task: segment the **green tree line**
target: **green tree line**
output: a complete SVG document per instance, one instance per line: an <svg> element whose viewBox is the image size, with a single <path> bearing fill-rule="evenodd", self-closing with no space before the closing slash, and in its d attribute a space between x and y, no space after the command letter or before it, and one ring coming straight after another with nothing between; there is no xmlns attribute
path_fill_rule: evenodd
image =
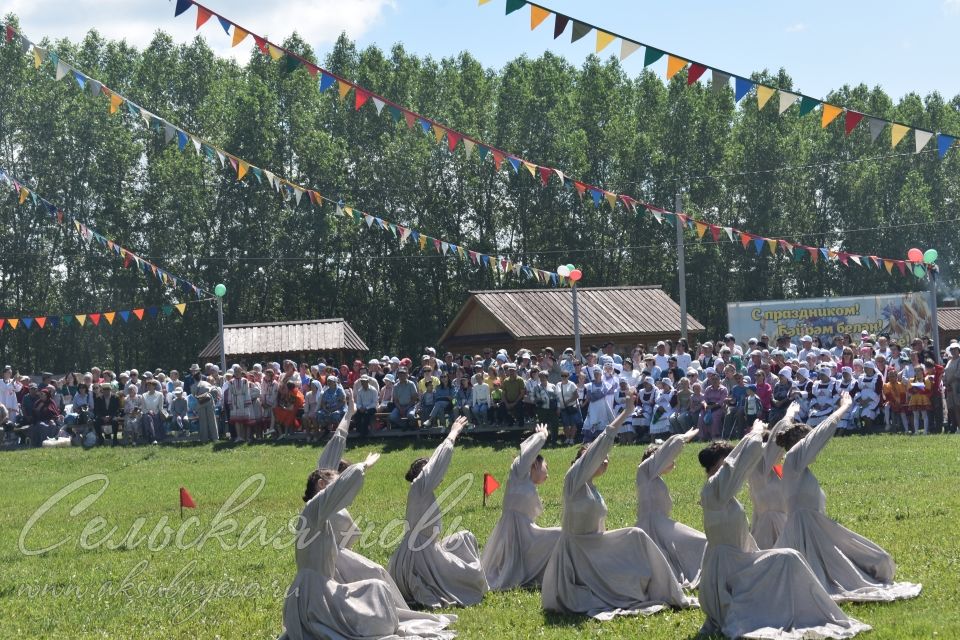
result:
<svg viewBox="0 0 960 640"><path fill-rule="evenodd" d="M296 34L283 45L361 85L478 139L596 185L671 209L679 190L686 210L711 223L849 252L904 258L909 247L938 248L943 275L941 296L952 294L960 168L956 151L938 161L935 149L912 155L912 135L891 151L888 132L874 144L864 123L847 138L839 121L821 131L819 115L776 114L776 99L760 112L752 95L736 105L731 87L715 92L707 81L687 87L684 71L667 84L649 70L631 78L614 58L589 57L579 66L553 54L516 58L498 70L488 69L468 53L441 59L412 55L401 46L359 49L343 35L322 59ZM375 352L410 352L435 342L472 289L542 287L532 280L476 268L466 260L440 256L335 216L333 207L296 206L250 178L241 183L215 163L179 149L126 113L109 115L106 101L80 91L70 78L56 82L49 62L38 70L16 43L0 46L0 164L95 229L171 272L208 288L226 283L226 323L344 316ZM161 31L143 51L90 31L82 41L39 42L148 110L259 166L371 213L457 244L547 269L573 261L584 270L583 286L658 284L677 298L675 228L648 215L600 206L553 180L546 189L522 169L518 175L457 151L374 110L317 90L317 81L303 67L292 72L254 50L245 66L216 56L202 39L179 45ZM122 265L120 259L5 192L0 201L0 317L71 314L180 302L187 296ZM708 232L704 243L687 234L688 310L714 334L725 330L727 301L910 291L926 283L880 270L745 252L738 241L713 243ZM217 332L213 305L189 305L185 316L106 327L0 330L0 358L23 368L185 366ZM896 103L880 87L842 86L825 99L863 112L933 130L960 132L960 97L906 95ZM784 70L754 73L754 79L793 89Z"/></svg>

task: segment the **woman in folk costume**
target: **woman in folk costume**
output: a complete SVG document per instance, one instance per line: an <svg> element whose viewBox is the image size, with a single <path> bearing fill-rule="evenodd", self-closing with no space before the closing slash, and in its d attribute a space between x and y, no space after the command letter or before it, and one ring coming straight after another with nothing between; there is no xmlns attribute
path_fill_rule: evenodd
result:
<svg viewBox="0 0 960 640"><path fill-rule="evenodd" d="M883 382L877 371L875 362L869 360L863 363L864 372L858 381L858 394L856 398L856 405L852 418L856 426L867 430L871 428L879 415L883 390Z"/></svg>
<svg viewBox="0 0 960 640"><path fill-rule="evenodd" d="M658 382L659 388L657 392L650 421L650 432L651 438L670 434L671 430L671 419L675 413L672 404L674 395L673 384L669 378L663 377Z"/></svg>
<svg viewBox="0 0 960 640"><path fill-rule="evenodd" d="M896 431L896 423L900 421L904 433L909 433L909 421L908 416L909 408L906 402L907 388L897 371L891 367L888 372L886 381L883 385L884 415L887 433Z"/></svg>
<svg viewBox="0 0 960 640"><path fill-rule="evenodd" d="M635 391L630 386L627 378L621 378L619 384L619 388L614 401L613 411L615 415L620 413L623 409L627 396L635 394ZM619 441L624 444L633 444L636 435L633 424L633 417L631 416L625 420L618 433Z"/></svg>
<svg viewBox="0 0 960 640"><path fill-rule="evenodd" d="M655 410L658 393L652 376L645 376L640 387L637 391L636 402L637 407L634 418L632 418L635 430L638 434L645 435L649 434L652 423Z"/></svg>
<svg viewBox="0 0 960 640"><path fill-rule="evenodd" d="M830 415L835 409L838 396L835 383L831 376L830 368L821 365L817 372L817 380L812 383L810 391L809 411L806 423L812 427L818 425Z"/></svg>
<svg viewBox="0 0 960 640"><path fill-rule="evenodd" d="M792 424L799 409L799 404L793 401L788 408L784 417L776 423L772 429L765 430L763 434L763 453L758 465L752 470L748 478L748 487L753 505L751 529L751 533L759 549L770 549L775 547L787 519L787 506L782 484L782 466L777 465L785 451L776 442L777 435Z"/></svg>
<svg viewBox="0 0 960 640"><path fill-rule="evenodd" d="M564 478L562 532L545 570L542 587L542 602L545 609L557 612L588 615L599 620L607 620L619 615L652 614L669 606L678 607L696 606L696 599L684 596L681 586L660 549L642 529L632 527L609 531L605 528L606 504L592 481L606 471L608 453L612 447L620 425L633 410L633 398L628 398L624 409L588 447L582 447Z"/></svg>
<svg viewBox="0 0 960 640"><path fill-rule="evenodd" d="M854 399L859 392L859 383L853 376L853 371L851 367L842 367L840 374L840 378L836 381L835 386L838 398L844 393L848 393ZM856 429L856 425L853 419L853 410L843 415L838 427L838 432L843 429L843 434L847 434Z"/></svg>
<svg viewBox="0 0 960 640"><path fill-rule="evenodd" d="M434 493L442 482L451 462L456 439L467 424L467 418L460 416L453 424L447 437L434 452L430 459L419 458L413 462L405 478L411 483L405 516L407 530L402 541L391 557L388 569L407 602L429 607L464 606L478 604L489 589L480 559L476 538L468 531L461 531L440 540L442 511Z"/></svg>
<svg viewBox="0 0 960 640"><path fill-rule="evenodd" d="M706 541L704 534L694 529L677 522L671 518L672 500L669 491L662 477L674 469L676 459L682 451L683 445L693 440L699 433L699 428L693 428L685 433L674 435L661 445L651 445L645 452L636 473L637 513L636 526L646 532L660 549L684 588L692 589L697 587Z"/></svg>
<svg viewBox="0 0 960 640"><path fill-rule="evenodd" d="M547 480L547 463L539 453L548 438L548 427L540 423L534 433L521 444L520 454L513 460L503 500L503 513L481 552L481 561L490 590L498 591L527 586L539 586L547 563L560 532L560 527L543 528L536 525L536 520L544 509L536 488Z"/></svg>
<svg viewBox="0 0 960 640"><path fill-rule="evenodd" d="M757 638L785 640L799 640L809 638L849 638L871 628L848 616L832 601L800 554L790 549L759 550L749 531L743 507L736 498L745 480L756 468L763 456L762 435L765 425L759 420L735 448L727 442L713 442L700 452L699 459L708 477L700 495L707 541L699 588L700 605L706 617L700 633L704 635L721 634L730 638Z"/></svg>
<svg viewBox="0 0 960 640"><path fill-rule="evenodd" d="M801 423L795 423L778 433L777 443L787 451L783 467L783 486L788 508L788 518L776 547L795 549L802 554L821 583L833 599L839 601L888 601L918 596L922 587L918 584L892 582L896 566L889 554L871 541L845 528L827 516L825 510L825 495L809 467L833 436L841 416L852 407L852 399L846 394L841 397L840 406L828 419L813 429Z"/></svg>
<svg viewBox="0 0 960 640"><path fill-rule="evenodd" d="M612 407L613 393L608 398L606 385L604 384L602 371L598 368L593 368L593 379L586 382L585 387L585 396L589 403L587 407L586 415L582 427L582 434L584 442L590 442L602 428L613 419Z"/></svg>
<svg viewBox="0 0 960 640"><path fill-rule="evenodd" d="M396 602L395 586L376 578L362 578L347 582L338 577L337 560L344 552L339 549L330 518L350 504L362 488L365 473L379 458L379 454L371 453L363 463L347 467L341 475L331 469L315 470L308 479L304 499L306 503L300 517L296 550L297 573L284 601L283 614L285 631L280 640L368 640L372 638L426 638L445 639L454 637L453 632L444 629L454 618L445 616L430 616L410 611Z"/></svg>
<svg viewBox="0 0 960 640"><path fill-rule="evenodd" d="M236 426L237 432L236 442L245 442L250 436L250 427L252 420L252 400L250 392L250 383L243 374L240 365L236 364L232 367L233 376L229 383L227 398L230 409L229 422Z"/></svg>
<svg viewBox="0 0 960 640"><path fill-rule="evenodd" d="M800 393L797 398L800 408L799 407L798 420L806 421L810 413L813 383L810 379L810 373L808 369L801 367L795 373L796 386Z"/></svg>

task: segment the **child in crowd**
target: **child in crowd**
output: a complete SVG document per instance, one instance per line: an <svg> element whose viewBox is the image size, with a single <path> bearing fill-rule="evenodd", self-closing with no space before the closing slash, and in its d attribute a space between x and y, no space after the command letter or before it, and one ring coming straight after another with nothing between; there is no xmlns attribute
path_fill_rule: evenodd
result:
<svg viewBox="0 0 960 640"><path fill-rule="evenodd" d="M318 428L317 413L319 406L321 390L322 385L318 379L312 379L309 384L309 388L304 397L304 413L302 421L302 428L307 434L308 442L317 438Z"/></svg>
<svg viewBox="0 0 960 640"><path fill-rule="evenodd" d="M619 387L614 400L614 406L613 411L614 415L618 415L623 409L627 398L634 393L626 379L621 378L619 382ZM632 444L635 439L635 434L632 416L628 416L618 431L618 441L623 444Z"/></svg>
<svg viewBox="0 0 960 640"><path fill-rule="evenodd" d="M417 416L420 421L429 424L429 419L435 404L435 392L432 378L426 378L424 382L425 384L425 391L421 396L417 411Z"/></svg>
<svg viewBox="0 0 960 640"><path fill-rule="evenodd" d="M473 417L474 422L479 425L487 423L488 419L488 412L492 400L490 387L485 381L482 373L474 374L470 405L470 411Z"/></svg>
<svg viewBox="0 0 960 640"><path fill-rule="evenodd" d="M757 384L751 384L746 386L747 392L744 404L744 414L745 418L744 423L745 426L752 426L755 421L761 418L763 411L762 403L757 395Z"/></svg>

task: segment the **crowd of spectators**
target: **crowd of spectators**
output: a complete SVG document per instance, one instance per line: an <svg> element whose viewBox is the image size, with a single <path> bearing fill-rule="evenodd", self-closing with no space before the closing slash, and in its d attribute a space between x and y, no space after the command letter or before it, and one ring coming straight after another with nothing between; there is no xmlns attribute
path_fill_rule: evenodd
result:
<svg viewBox="0 0 960 640"><path fill-rule="evenodd" d="M954 342L946 348L947 366L942 366L928 339L916 339L908 346L865 333L858 338L836 335L829 345L812 336L802 336L795 345L788 336L750 338L741 344L730 333L718 342L704 342L691 352L685 340L659 342L650 350L638 344L627 353L611 343L589 348L581 359L570 347L558 354L550 347L537 352L484 349L478 354L438 354L430 347L417 360L389 356L348 364L279 362L234 365L223 373L215 364L191 365L184 376L175 370L113 372L95 367L83 374L24 376L5 366L0 384L0 418L8 443L38 446L50 438L71 438L86 444L156 444L169 438L186 436L203 441L230 440L239 443L297 436L319 441L340 422L350 392L358 408L351 428L362 438L374 431L443 428L463 414L477 427L501 428L542 422L550 426L552 440L562 443L590 442L613 419L629 395L635 397L635 412L620 429L620 443L644 442L697 426L702 440L739 436L754 419L777 420L794 398L801 402L801 420L814 425L832 413L844 391L854 398L854 407L844 419L840 433L956 431L960 381L960 345Z"/></svg>

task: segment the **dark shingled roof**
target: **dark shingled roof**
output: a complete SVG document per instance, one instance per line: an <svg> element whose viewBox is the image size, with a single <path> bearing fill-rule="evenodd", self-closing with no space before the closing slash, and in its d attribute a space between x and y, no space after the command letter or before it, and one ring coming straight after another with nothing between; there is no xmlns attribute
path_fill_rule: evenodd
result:
<svg viewBox="0 0 960 640"><path fill-rule="evenodd" d="M960 332L960 307L940 307L938 310L938 321L939 329L948 332ZM940 345L945 348L947 345Z"/></svg>
<svg viewBox="0 0 960 640"><path fill-rule="evenodd" d="M340 318L282 322L272 322L249 324L225 325L224 330L225 349L227 356L284 353L320 352L345 350L352 351L369 351L368 347L347 322ZM201 360L220 356L219 336L215 336L200 354Z"/></svg>
<svg viewBox="0 0 960 640"><path fill-rule="evenodd" d="M651 334L678 333L680 329L680 306L658 286L631 286L625 287L577 288L581 335L613 336L619 334ZM516 340L541 337L568 336L572 334L572 293L570 289L547 289L474 291L440 340L441 345L452 334L462 318L475 304L479 304L493 315ZM705 330L704 326L688 314L688 328L692 333Z"/></svg>

